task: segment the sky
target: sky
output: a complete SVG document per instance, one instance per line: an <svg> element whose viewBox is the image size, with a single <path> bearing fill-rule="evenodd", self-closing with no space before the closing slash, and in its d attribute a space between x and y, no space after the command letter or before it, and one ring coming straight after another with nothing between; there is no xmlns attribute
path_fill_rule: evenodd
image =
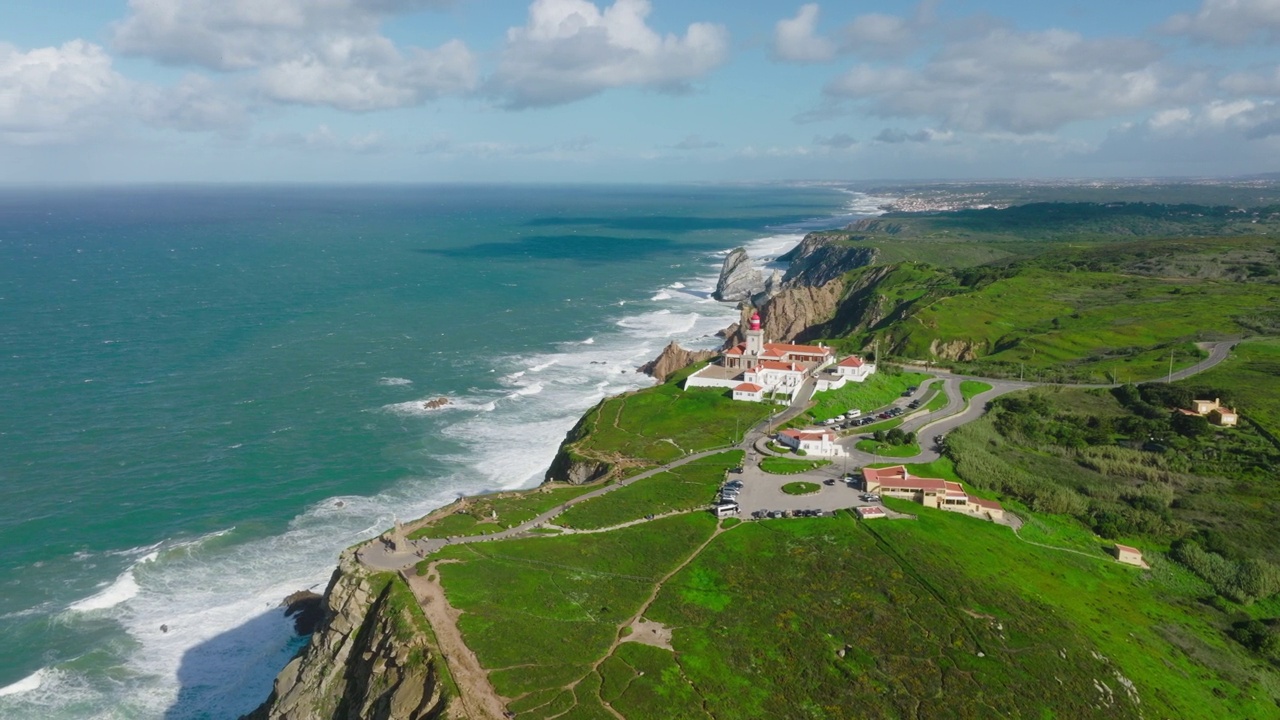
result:
<svg viewBox="0 0 1280 720"><path fill-rule="evenodd" d="M1231 176L1280 171L1280 0L969 0L780 2L763 0L4 0L0 5L0 184L185 182L685 182Z"/></svg>

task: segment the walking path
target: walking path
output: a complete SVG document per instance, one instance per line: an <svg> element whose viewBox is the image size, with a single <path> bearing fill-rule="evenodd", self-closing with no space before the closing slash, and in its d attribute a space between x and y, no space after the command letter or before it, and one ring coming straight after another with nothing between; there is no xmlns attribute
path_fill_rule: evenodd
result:
<svg viewBox="0 0 1280 720"><path fill-rule="evenodd" d="M456 623L461 613L450 606L440 582L439 561L432 562L423 576L410 569L421 559L447 545L486 542L530 535L532 529L551 527L563 533L606 532L652 520L659 516L634 520L610 528L582 531L548 524L571 506L694 461L736 447L746 452L743 468L744 489L739 504L749 512L751 507L782 509L843 509L865 504L851 483L824 484L830 477L830 469L787 476L767 476L758 466L759 457L771 454L766 445L771 430L807 410L815 390L815 381L810 378L796 395L792 405L752 427L736 445L697 452L620 481L592 490L517 526L489 535L413 540L395 550L378 537L357 550L357 559L373 569L399 571L415 594L437 636L441 652L461 690L462 710L466 717L499 719L507 716L506 699L499 696L473 651L467 646ZM974 377L936 371L931 383L941 383L949 401L938 411L909 413L900 427L905 431L940 436L981 416L990 400L1011 392L1044 384ZM1235 345L1233 341L1201 345L1211 352L1207 359L1169 376L1169 380L1180 380L1218 365ZM803 478L821 483L818 493L795 497L780 492L781 484ZM682 564L657 583L647 602L629 623L637 622L661 589L662 584L696 556L720 533L719 529ZM841 441L847 452L843 462L864 465L879 459L856 450L857 435ZM928 438L929 445L916 456L897 459L904 463L926 463L940 458L940 446ZM967 404L960 391L960 382L971 379L992 385L990 390L974 395ZM1017 533L1022 521L1011 514L1006 523L1022 541L1049 549L1088 555L1075 549L1057 548L1026 540ZM621 715L605 702L605 709L619 719ZM662 517L692 510L664 513Z"/></svg>

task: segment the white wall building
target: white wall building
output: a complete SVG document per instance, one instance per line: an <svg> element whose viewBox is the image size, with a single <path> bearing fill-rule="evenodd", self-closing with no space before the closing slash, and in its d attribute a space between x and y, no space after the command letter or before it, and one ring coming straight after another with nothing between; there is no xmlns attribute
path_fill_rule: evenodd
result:
<svg viewBox="0 0 1280 720"><path fill-rule="evenodd" d="M788 429L777 433L777 440L782 444L797 450L802 450L811 455L830 457L843 455L845 451L837 442L837 436L835 432L827 429L816 429L806 430Z"/></svg>
<svg viewBox="0 0 1280 720"><path fill-rule="evenodd" d="M733 388L733 400L755 402L762 402L764 389L762 386L744 381Z"/></svg>
<svg viewBox="0 0 1280 720"><path fill-rule="evenodd" d="M875 363L870 363L855 355L851 355L838 362L833 369L835 373L855 382L864 382L876 369Z"/></svg>

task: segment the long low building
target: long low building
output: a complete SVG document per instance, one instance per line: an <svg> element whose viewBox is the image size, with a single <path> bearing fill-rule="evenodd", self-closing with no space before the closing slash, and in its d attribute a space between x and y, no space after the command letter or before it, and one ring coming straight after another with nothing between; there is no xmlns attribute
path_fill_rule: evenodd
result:
<svg viewBox="0 0 1280 720"><path fill-rule="evenodd" d="M827 429L813 429L807 430L787 429L778 433L776 437L779 442L795 450L802 450L807 454L826 457L839 456L845 454L844 448L837 443L838 437L834 431Z"/></svg>
<svg viewBox="0 0 1280 720"><path fill-rule="evenodd" d="M903 465L884 468L862 468L864 491L908 499L927 506L949 511L964 512L997 520L1003 520L1003 508L998 502L977 497L966 492L960 483L941 479L912 476Z"/></svg>
<svg viewBox="0 0 1280 720"><path fill-rule="evenodd" d="M792 398L814 372L831 364L835 358L833 349L820 345L802 345L765 342L758 312L751 317L749 327L744 333L746 341L729 349L716 361L690 375L685 381L685 387L721 387L733 390L735 400L762 402L767 394Z"/></svg>

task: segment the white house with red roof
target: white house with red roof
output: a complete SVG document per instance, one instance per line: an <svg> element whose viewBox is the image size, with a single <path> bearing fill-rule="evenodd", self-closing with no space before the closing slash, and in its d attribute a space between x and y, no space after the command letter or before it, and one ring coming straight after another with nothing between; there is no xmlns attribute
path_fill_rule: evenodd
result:
<svg viewBox="0 0 1280 720"><path fill-rule="evenodd" d="M817 374L817 385L816 390L820 392L840 389L849 381L862 383L876 371L876 364L855 355L851 355L841 360L822 372Z"/></svg>
<svg viewBox="0 0 1280 720"><path fill-rule="evenodd" d="M733 388L733 400L756 402L763 402L763 397L764 387L753 383L744 382L737 385Z"/></svg>
<svg viewBox="0 0 1280 720"><path fill-rule="evenodd" d="M998 502L977 497L966 492L960 483L940 479L912 476L903 465L884 468L866 468L862 469L865 491L909 499L927 506L950 511L965 512L995 520L1003 520L1003 508Z"/></svg>
<svg viewBox="0 0 1280 720"><path fill-rule="evenodd" d="M762 401L765 394L777 394L793 397L814 372L830 365L836 357L830 348L820 345L803 345L765 342L759 314L755 312L745 333L745 341L727 350L719 360L690 375L685 382L685 387L721 387L733 389L735 399ZM740 398L739 390L744 384L762 387L759 395L744 388Z"/></svg>
<svg viewBox="0 0 1280 720"><path fill-rule="evenodd" d="M837 442L838 437L834 431L827 429L786 429L778 433L776 437L779 442L795 450L801 450L810 455L823 456L829 457L843 455L846 451Z"/></svg>

